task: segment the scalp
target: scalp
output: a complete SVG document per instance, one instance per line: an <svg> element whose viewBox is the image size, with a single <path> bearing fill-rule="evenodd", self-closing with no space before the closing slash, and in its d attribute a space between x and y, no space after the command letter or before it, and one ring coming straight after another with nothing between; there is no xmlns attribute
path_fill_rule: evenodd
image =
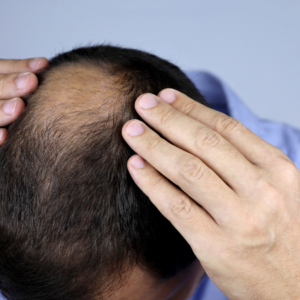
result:
<svg viewBox="0 0 300 300"><path fill-rule="evenodd" d="M104 117L113 112L120 111L120 106L123 102L120 93L120 80L119 76L108 75L105 71L100 68L87 63L69 64L57 67L48 71L41 84L33 95L27 99L28 105L35 107L39 119L53 119L53 117L62 116L70 123L75 118L78 126ZM90 113L90 118L86 119L86 112Z"/></svg>
<svg viewBox="0 0 300 300"><path fill-rule="evenodd" d="M203 103L203 98L196 88L177 67L157 57L140 51L107 46L97 46L77 49L59 55L50 60L48 68L38 75L39 85L36 91L27 96L25 109L17 121L10 126L8 138L0 150L0 230L2 242L0 246L0 265L1 273L0 288L10 295L16 294L22 300L42 299L41 295L53 300L93 299L90 293L104 293L105 288L112 288L127 268L137 265L144 267L156 277L167 279L173 276L192 262L195 257L190 247L169 221L165 219L142 191L136 186L127 169L127 160L135 153L125 142L121 134L122 126L130 119L141 119L134 109L134 101L142 93L158 94L162 89L169 87L176 89Z"/></svg>

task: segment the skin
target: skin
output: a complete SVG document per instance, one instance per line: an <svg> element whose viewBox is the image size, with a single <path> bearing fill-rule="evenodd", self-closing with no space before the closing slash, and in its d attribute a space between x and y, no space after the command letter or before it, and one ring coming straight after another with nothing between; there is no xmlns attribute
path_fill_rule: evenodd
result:
<svg viewBox="0 0 300 300"><path fill-rule="evenodd" d="M149 300L184 300L189 298L193 293L205 273L200 263L197 259L196 261L172 278L165 280L159 280L145 270L137 266L127 274L127 277L123 285L112 294L107 295L107 300L118 300L125 299L138 300L142 299ZM51 93L51 103L39 104L43 106L43 117L50 118L49 114L47 114L47 107L55 107L59 104L60 110L72 110L72 108L80 106L83 98L88 96L90 108L94 105L95 110L99 105L99 83L95 86L91 83L95 77L98 83L100 77L102 82L101 93L101 97L106 98L107 94L105 88L114 84L100 75L98 69L87 68L79 65L78 66L66 67L49 75L47 79L44 83L44 89L40 91L45 95ZM2 100L2 105L0 111L0 126L6 125L12 123L20 114L25 106L21 98L11 100L6 98L25 95L36 88L38 82L34 73L27 70L31 60L0 60L0 79L2 90L0 90L0 96ZM49 65L45 58L33 59L35 68L31 71L37 71ZM28 78L25 81L26 85L22 90L18 89L15 80L24 73L23 70ZM9 115L3 111L3 106L7 103L12 107L12 111ZM4 133L1 145L7 136L7 130L3 128L0 129ZM117 96L111 94L111 89L108 88L109 96L113 98ZM76 90L77 97L74 98L73 90ZM65 89L65 84L69 85L66 92ZM94 92L89 95L86 90ZM76 119L77 126L80 120ZM87 120L81 120L86 124ZM82 96L79 91L83 91Z"/></svg>
<svg viewBox="0 0 300 300"><path fill-rule="evenodd" d="M9 59L0 59L0 126L5 126L14 122L21 113L25 106L24 101L19 98L32 91L37 87L38 81L36 76L34 73L44 68L49 64L46 58L34 58L32 59L17 60ZM4 128L0 128L0 146L4 143L7 137L7 130Z"/></svg>
<svg viewBox="0 0 300 300"><path fill-rule="evenodd" d="M122 133L124 139L137 154L129 159L127 167L134 181L190 244L205 271L230 300L283 299L300 299L300 257L299 253L300 245L300 174L295 165L283 152L262 140L236 120L202 105L177 91L166 89L157 96L149 94L142 95L137 99L135 108L145 123L135 120L130 120L123 126ZM34 73L42 66L48 64L44 58L36 69L30 69L28 60L0 60L0 126L4 126L14 121L25 107L20 97L34 89L37 83ZM155 290L153 283L137 270L133 270L133 282L127 280L127 287L132 287L131 294L142 289L134 282L141 277L146 278L145 289ZM14 82L21 72L30 72L26 87L22 89L17 89ZM13 106L11 115L3 112L4 105L9 100L16 97L16 101ZM184 276L179 281L171 283L163 292L168 297L177 283L181 282ZM0 129L0 146L5 141L7 134L6 129ZM162 139L144 123L161 133L170 143ZM166 177L180 187L184 192L180 191L168 182ZM148 104L148 109L142 108L142 102ZM161 298L175 300L184 298Z"/></svg>
<svg viewBox="0 0 300 300"><path fill-rule="evenodd" d="M121 287L110 296L105 299L110 300L128 300L126 299L135 300L184 300L189 298L193 293L205 273L201 265L197 259L195 262L172 278L167 280L162 281L155 278L149 273L139 267L135 267L128 278Z"/></svg>
<svg viewBox="0 0 300 300"><path fill-rule="evenodd" d="M85 110L86 102L81 99L89 98L89 109L95 109L96 112L95 117L99 118L99 102L105 111L109 111L112 106L107 99L118 99L118 94L113 92L114 80L99 72L99 69L78 64L75 66L65 66L48 74L47 78L44 82L43 87L38 91L45 97L37 97L42 99L46 97L47 101L39 100L38 111L42 111L40 118L44 118L48 120L59 113L71 113L75 108ZM205 273L198 260L172 278L165 280L160 280L145 270L137 266L124 275L126 279L124 283L112 294L106 295L106 300L118 300L125 299L138 300L142 299L147 300L184 300L190 297ZM87 121L84 114L82 118L76 118L73 128L76 130L80 124L89 122ZM69 126L72 119L65 118ZM7 85L6 93L10 91ZM14 88L13 83L10 87Z"/></svg>
<svg viewBox="0 0 300 300"><path fill-rule="evenodd" d="M258 299L300 299L300 238L300 174L293 162L280 150L261 139L236 120L202 105L177 91L166 89L157 96L150 94L140 95L135 104L135 108L144 121L164 136L171 144L161 138L144 123L137 120L131 120L125 123L122 130L123 138L138 155L132 156L128 162L128 169L135 182L189 243L208 275L229 299L251 300ZM168 182L165 176L181 188L184 192L179 190Z"/></svg>

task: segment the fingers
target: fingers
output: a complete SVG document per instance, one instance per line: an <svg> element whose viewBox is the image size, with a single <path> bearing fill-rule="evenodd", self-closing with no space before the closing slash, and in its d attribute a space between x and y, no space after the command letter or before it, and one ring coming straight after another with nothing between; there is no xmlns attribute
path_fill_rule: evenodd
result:
<svg viewBox="0 0 300 300"><path fill-rule="evenodd" d="M13 59L0 59L0 126L5 126L15 121L25 107L24 103L20 97L25 95L32 91L37 87L38 81L36 76L34 73L48 66L48 60L45 58L34 58L32 59L17 60ZM7 130L0 127L0 146L4 143L7 137Z"/></svg>
<svg viewBox="0 0 300 300"><path fill-rule="evenodd" d="M231 144L218 133L202 123L201 123L177 110L152 94L145 94L137 99L135 107L140 116L153 128L162 134L164 137L175 145L199 158L216 173L234 190L238 193L244 191L244 185L253 183L257 178L257 168L252 164ZM155 106L145 109L141 105L149 102L157 103ZM236 179L237 171L242 181Z"/></svg>
<svg viewBox="0 0 300 300"><path fill-rule="evenodd" d="M36 75L33 73L39 70L48 66L48 62L46 58L33 58L35 59L13 60L0 59L0 100L4 100L23 96L36 88L38 83Z"/></svg>
<svg viewBox="0 0 300 300"><path fill-rule="evenodd" d="M3 128L0 128L0 146L2 146L7 138L7 130Z"/></svg>
<svg viewBox="0 0 300 300"><path fill-rule="evenodd" d="M205 210L200 207L185 194L174 186L147 162L137 155L133 155L128 161L128 169L134 181L139 187L149 198L159 210L175 227L178 230L191 246L194 249L209 247L209 241L218 234L219 230L218 226Z"/></svg>
<svg viewBox="0 0 300 300"><path fill-rule="evenodd" d="M13 99L5 101L4 100L0 101L0 126L5 126L15 121L24 109L25 105L22 99L20 98L13 98ZM0 142L1 144L1 139Z"/></svg>
<svg viewBox="0 0 300 300"><path fill-rule="evenodd" d="M9 74L9 73L30 72L34 72L44 68L48 66L48 61L46 58L41 57L41 58L26 59L20 60L22 59L0 59L0 73Z"/></svg>
<svg viewBox="0 0 300 300"><path fill-rule="evenodd" d="M28 93L35 89L38 83L38 82L37 78L35 74L28 72L24 73L1 74L0 75L0 98L1 100L5 99L9 99L15 97L19 97Z"/></svg>
<svg viewBox="0 0 300 300"><path fill-rule="evenodd" d="M209 168L199 159L193 155L178 148L162 138L143 123L137 120L130 120L123 126L122 133L123 137L129 146L137 153L146 160L158 171L177 185L195 201L203 207L214 219L220 225L225 222L231 216L231 212L237 205L235 193Z"/></svg>
<svg viewBox="0 0 300 300"><path fill-rule="evenodd" d="M240 152L252 163L258 166L262 166L266 165L274 159L283 154L279 149L266 142L244 126L235 119L231 118L224 114L209 108L197 102L183 94L172 89L165 89L159 93L159 97L168 103L177 110L194 119L204 124L220 134Z"/></svg>

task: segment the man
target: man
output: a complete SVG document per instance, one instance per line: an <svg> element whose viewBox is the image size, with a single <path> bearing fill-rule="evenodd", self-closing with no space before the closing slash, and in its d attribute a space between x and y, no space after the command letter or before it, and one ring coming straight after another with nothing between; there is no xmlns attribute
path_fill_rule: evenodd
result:
<svg viewBox="0 0 300 300"><path fill-rule="evenodd" d="M211 263L210 261L210 266L208 265L209 261L210 260L205 260L205 257L202 257L201 262L204 262L205 265L208 266L206 270L207 271L212 273L213 274L212 272L220 271L217 267L213 268L208 268L211 267ZM165 95L161 94L161 98L169 102L172 96L172 92L171 94L169 93L173 91L167 91L167 97L165 92ZM199 248L192 242L194 241L190 241L192 245L195 252L199 254ZM243 298L241 295L241 294L236 296L240 298L235 298L238 299L246 299L245 297ZM166 215L171 218L171 221L177 221L173 218L172 220L172 215ZM167 187L166 183L165 183L161 180L158 182L165 184L166 188ZM148 172L147 171L149 168L149 166L148 165L144 172ZM137 178L134 174L133 177L135 180L136 182ZM227 287L225 285L225 288L223 287L226 292L228 291L228 289L226 290ZM270 291L264 291L267 296L269 292ZM131 173L133 172L131 168L129 166L129 169ZM216 254L214 258L215 260L217 259L217 255ZM237 286L242 288L242 284L241 284ZM152 190L157 192L157 190L156 188ZM201 228L198 227L198 231L200 231ZM181 100L188 101L183 98ZM132 145L130 145L134 148L136 146ZM167 208L165 208L159 207L162 209L162 210ZM231 262L231 263L235 261L233 260L229 261ZM140 163L139 167L143 166ZM181 211L176 210L175 212L177 211L178 213ZM220 284L218 281L218 278L216 278L217 279L216 281ZM140 113L139 109L136 110ZM163 211L163 212L167 214L166 211ZM160 151L160 153L163 153L163 151ZM170 198L166 196L166 199ZM289 282L285 282L286 285ZM153 174L156 174L152 172L150 172ZM145 175L141 175L141 178L143 176ZM141 184L141 181L138 183ZM185 237L188 239L188 236ZM233 288L232 291L235 291ZM165 119L166 121L169 119ZM127 137L124 139L128 139ZM169 153L173 153L171 152L169 151ZM163 164L162 162L162 166L163 168ZM203 233L202 231L202 235L204 235ZM230 299L234 299L233 297ZM158 186L156 185L157 186L152 186L154 187ZM180 95L176 96L179 97L179 96ZM171 116L171 115L172 114L168 115ZM150 142L149 145L151 145ZM152 164L155 165L155 163ZM160 190L163 191L163 189ZM149 190L148 193L150 193ZM189 192L186 193L189 194ZM183 219L182 219L183 221L185 220ZM255 291L255 289L252 290ZM290 291L292 290L290 289L289 289ZM252 292L251 289L250 292ZM149 98L148 95L147 97ZM142 174L144 173L139 173ZM149 178L151 179L150 176ZM233 275L235 274L230 274ZM184 124L183 122L182 124ZM146 136L145 134L144 136ZM232 149L231 151L233 151ZM238 157L237 155L236 157ZM157 168L159 168L158 166ZM143 179L139 179L141 180ZM144 186L143 188L145 188ZM172 192L174 192L173 190ZM193 216L192 214L191 216ZM254 271L253 273L255 273ZM219 277L221 277L220 275ZM130 295L132 295L131 293ZM173 99L174 101L174 98ZM125 126L126 128L126 125ZM153 178L153 175L152 176ZM174 195L175 197L175 194ZM198 202L198 199L197 200ZM168 204L168 201L167 202ZM196 222L195 223L196 225ZM227 277L228 279L228 276ZM224 279L223 280L224 282ZM236 281L237 283L237 280ZM230 293L230 290L229 291Z"/></svg>
<svg viewBox="0 0 300 300"><path fill-rule="evenodd" d="M76 49L59 55L51 60L48 68L39 74L39 88L25 99L27 106L20 118L10 127L8 139L0 150L0 200L0 216L2 241L0 245L1 289L6 297L28 299L48 298L53 299L120 299L125 298L148 299L183 299L189 297L204 273L191 248L171 224L158 211L131 179L126 167L127 160L134 153L121 137L121 128L127 120L138 117L133 108L135 99L143 92L157 93L164 88L171 87L178 89L205 104L205 100L183 72L173 65L152 55L140 51L107 46L96 46Z"/></svg>

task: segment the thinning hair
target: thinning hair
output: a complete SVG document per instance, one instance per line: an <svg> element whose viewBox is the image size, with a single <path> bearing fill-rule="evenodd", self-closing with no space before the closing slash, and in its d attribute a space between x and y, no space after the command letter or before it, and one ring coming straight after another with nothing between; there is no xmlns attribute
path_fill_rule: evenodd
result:
<svg viewBox="0 0 300 300"><path fill-rule="evenodd" d="M123 276L137 265L161 279L166 279L174 276L194 261L195 257L190 247L169 221L165 219L148 198L135 184L127 169L127 160L135 153L123 140L121 130L125 122L131 119L141 119L134 109L134 102L139 95L147 92L157 94L164 88L173 88L206 105L205 100L193 84L179 68L167 61L145 52L106 45L75 49L58 55L50 60L49 67L38 74L39 84L37 90L25 98L26 107L15 123L10 126L8 139L0 150L0 288L7 299L22 300L50 300L104 299L107 294L121 285Z"/></svg>

